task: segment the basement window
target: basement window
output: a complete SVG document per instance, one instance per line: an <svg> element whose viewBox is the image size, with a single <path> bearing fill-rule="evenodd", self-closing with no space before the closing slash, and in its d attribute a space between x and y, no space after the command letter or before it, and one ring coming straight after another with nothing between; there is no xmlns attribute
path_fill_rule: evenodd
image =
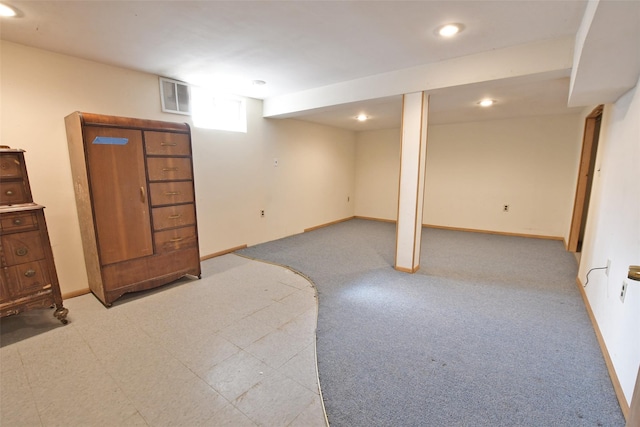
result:
<svg viewBox="0 0 640 427"><path fill-rule="evenodd" d="M190 86L183 82L162 77L159 77L160 85L162 111L164 112L187 115L191 115Z"/></svg>
<svg viewBox="0 0 640 427"><path fill-rule="evenodd" d="M197 87L193 87L193 106L192 113L193 123L196 127L247 133L246 107L246 99L237 96L216 94L204 88Z"/></svg>

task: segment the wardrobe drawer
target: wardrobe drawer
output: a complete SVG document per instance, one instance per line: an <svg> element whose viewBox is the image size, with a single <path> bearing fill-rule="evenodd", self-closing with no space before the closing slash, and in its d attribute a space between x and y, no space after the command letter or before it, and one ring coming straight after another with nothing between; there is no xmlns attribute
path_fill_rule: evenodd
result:
<svg viewBox="0 0 640 427"><path fill-rule="evenodd" d="M29 212L25 213L15 213L3 215L0 219L0 229L4 235L4 233L11 233L38 229L38 222L35 213Z"/></svg>
<svg viewBox="0 0 640 427"><path fill-rule="evenodd" d="M155 247L155 253L157 254L179 250L194 247L197 245L197 238L195 225L190 227L185 227L163 231L154 233Z"/></svg>
<svg viewBox="0 0 640 427"><path fill-rule="evenodd" d="M153 183L150 184L150 193L152 206L159 206L193 202L194 200L193 184L190 180L183 182L175 182Z"/></svg>
<svg viewBox="0 0 640 427"><path fill-rule="evenodd" d="M1 239L3 252L4 257L8 266L44 259L44 253L39 230L27 232L3 235Z"/></svg>
<svg viewBox="0 0 640 427"><path fill-rule="evenodd" d="M22 178L22 166L20 160L21 155L15 154L3 154L0 158L0 178L4 179L9 178Z"/></svg>
<svg viewBox="0 0 640 427"><path fill-rule="evenodd" d="M146 153L148 155L189 156L191 155L190 139L187 134L151 131L145 131L144 134Z"/></svg>
<svg viewBox="0 0 640 427"><path fill-rule="evenodd" d="M191 158L169 157L147 157L147 169L150 182L152 181L192 180Z"/></svg>
<svg viewBox="0 0 640 427"><path fill-rule="evenodd" d="M4 181L4 179L0 185L0 205L11 205L18 204L27 203L31 201L28 195L27 189L25 187L24 181L20 180L16 181Z"/></svg>
<svg viewBox="0 0 640 427"><path fill-rule="evenodd" d="M166 229L192 225L196 223L194 204L186 204L184 205L178 205L152 209L153 224L154 230L158 231Z"/></svg>

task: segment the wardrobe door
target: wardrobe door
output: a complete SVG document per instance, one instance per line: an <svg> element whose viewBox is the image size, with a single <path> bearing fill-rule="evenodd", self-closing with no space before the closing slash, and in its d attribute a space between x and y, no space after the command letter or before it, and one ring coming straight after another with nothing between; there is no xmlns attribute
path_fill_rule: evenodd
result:
<svg viewBox="0 0 640 427"><path fill-rule="evenodd" d="M153 247L149 204L147 195L146 172L141 131L135 130L93 126L86 126L84 130L85 149L87 154L88 171L98 244L100 264L105 265L151 255L153 254Z"/></svg>

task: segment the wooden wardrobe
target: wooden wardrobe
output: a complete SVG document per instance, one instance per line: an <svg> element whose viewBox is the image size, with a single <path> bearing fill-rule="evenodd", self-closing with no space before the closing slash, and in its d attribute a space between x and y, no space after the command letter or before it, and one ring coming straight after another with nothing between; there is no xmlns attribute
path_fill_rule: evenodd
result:
<svg viewBox="0 0 640 427"><path fill-rule="evenodd" d="M186 275L201 277L198 242L190 130L188 124L182 124L75 112L65 118L69 150L86 267L91 291L107 306L125 293L153 288L173 281Z"/></svg>

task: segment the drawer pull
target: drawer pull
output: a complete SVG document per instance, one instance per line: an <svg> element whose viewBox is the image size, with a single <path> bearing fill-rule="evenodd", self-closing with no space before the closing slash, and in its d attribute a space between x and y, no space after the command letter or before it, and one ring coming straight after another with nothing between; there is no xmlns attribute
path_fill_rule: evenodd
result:
<svg viewBox="0 0 640 427"><path fill-rule="evenodd" d="M171 242L178 242L184 240L184 238L182 237L178 237L170 239Z"/></svg>
<svg viewBox="0 0 640 427"><path fill-rule="evenodd" d="M146 199L145 195L145 191L144 187L140 187L140 194L141 202L144 203L145 203Z"/></svg>
<svg viewBox="0 0 640 427"><path fill-rule="evenodd" d="M174 142L175 143L169 142L161 142L161 146L175 146L178 144Z"/></svg>
<svg viewBox="0 0 640 427"><path fill-rule="evenodd" d="M169 168L163 168L162 170L166 172L171 171L177 171L180 169L177 167L173 167Z"/></svg>
<svg viewBox="0 0 640 427"><path fill-rule="evenodd" d="M20 247L15 250L15 254L18 256L24 256L28 253L28 249L24 247Z"/></svg>
<svg viewBox="0 0 640 427"><path fill-rule="evenodd" d="M32 269L28 269L24 274L24 276L28 277L32 277L35 276L36 272L36 271Z"/></svg>
<svg viewBox="0 0 640 427"><path fill-rule="evenodd" d="M165 196L170 196L179 195L182 193L178 191L173 191L175 192L164 192Z"/></svg>
<svg viewBox="0 0 640 427"><path fill-rule="evenodd" d="M4 193L8 196L10 196L14 195L14 192L12 190L8 190Z"/></svg>
<svg viewBox="0 0 640 427"><path fill-rule="evenodd" d="M15 225L21 225L23 221L22 220L21 218L14 218L13 223Z"/></svg>
<svg viewBox="0 0 640 427"><path fill-rule="evenodd" d="M181 217L183 215L179 214L173 214L175 215L171 215L167 218L170 219L177 219Z"/></svg>

